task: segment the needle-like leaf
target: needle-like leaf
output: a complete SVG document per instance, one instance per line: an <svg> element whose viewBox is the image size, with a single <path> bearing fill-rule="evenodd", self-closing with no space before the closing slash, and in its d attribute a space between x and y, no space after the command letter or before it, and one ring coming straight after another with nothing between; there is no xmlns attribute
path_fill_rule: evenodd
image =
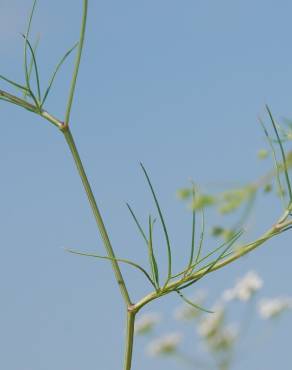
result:
<svg viewBox="0 0 292 370"><path fill-rule="evenodd" d="M132 216L135 223L138 229L147 245L148 245L148 240L145 233L134 212L128 203L126 203L128 209L129 209L131 216Z"/></svg>
<svg viewBox="0 0 292 370"><path fill-rule="evenodd" d="M29 91L26 87L15 82L9 79L4 76L0 75L0 79L1 79L17 88L22 90L28 93Z"/></svg>
<svg viewBox="0 0 292 370"><path fill-rule="evenodd" d="M196 270L196 274L198 274L202 271L203 273L193 280L181 286L179 289L182 290L190 286L196 282L200 280L213 269L218 262L226 257L226 254L243 233L242 229L241 231L237 233L237 237L232 239L228 244L226 248L220 254L215 260L205 266L204 266L197 271Z"/></svg>
<svg viewBox="0 0 292 370"><path fill-rule="evenodd" d="M31 55L34 69L35 73L37 88L38 103L42 102L41 101L41 95L40 80L37 63L35 54L31 44L25 35L21 35L24 37L25 41L28 45ZM29 83L28 86L30 86L30 72L28 69L28 79Z"/></svg>
<svg viewBox="0 0 292 370"><path fill-rule="evenodd" d="M52 86L57 74L61 67L68 57L78 45L78 41L72 48L68 50L57 65L55 69L49 82L48 86L46 90L42 101L41 106L43 106L48 96Z"/></svg>
<svg viewBox="0 0 292 370"><path fill-rule="evenodd" d="M200 239L199 246L196 258L196 262L198 261L201 255L204 240L205 232L205 216L204 209L203 207L201 211L202 217L202 226Z"/></svg>
<svg viewBox="0 0 292 370"><path fill-rule="evenodd" d="M271 138L268 131L265 126L264 123L260 117L259 120L259 121L263 129L265 135L270 146L272 152L273 158L276 174L276 178L279 195L282 201L284 208L286 208L284 205L284 190L281 182L280 171L275 149Z"/></svg>
<svg viewBox="0 0 292 370"><path fill-rule="evenodd" d="M242 233L243 232L239 231L233 235L230 239L224 242L220 245L205 256L192 265L191 264L190 268L186 269L183 271L173 276L172 278L176 278L184 274L190 269L193 271L195 268L196 267L203 262L223 248L228 244L237 240L242 234Z"/></svg>
<svg viewBox="0 0 292 370"><path fill-rule="evenodd" d="M214 313L213 311L206 309L194 303L185 297L180 291L181 290L176 290L176 293L181 297L183 301L194 308L207 313Z"/></svg>
<svg viewBox="0 0 292 370"><path fill-rule="evenodd" d="M28 24L26 32L24 36L25 41L24 42L24 70L27 88L30 90L31 90L30 86L30 82L29 69L27 58L27 49L29 44L28 43L28 39L30 32L33 15L36 7L37 0L34 0L31 12L30 13Z"/></svg>
<svg viewBox="0 0 292 370"><path fill-rule="evenodd" d="M292 202L292 191L289 177L288 170L287 162L284 149L282 143L276 126L275 121L271 112L268 106L266 104L266 108L268 112L269 116L271 120L272 125L275 132L280 149L283 163L284 168L284 172L286 181L287 189L288 187L289 201L289 206Z"/></svg>
<svg viewBox="0 0 292 370"><path fill-rule="evenodd" d="M191 242L191 250L189 262L188 266L187 271L190 270L192 264L193 264L195 245L195 239L196 221L196 212L195 207L193 207L192 212L192 223ZM195 187L193 183L192 190L192 205L194 205L195 199Z"/></svg>
<svg viewBox="0 0 292 370"><path fill-rule="evenodd" d="M102 256L91 253L89 253L78 251L72 249L68 249L66 248L65 250L70 253L83 256L92 257L99 259L107 260L111 261L116 260L114 261L119 262L127 264L132 266L139 270L143 273L154 288L156 289L156 288L155 284L146 270L136 263L126 259L120 258L113 258L106 256Z"/></svg>
<svg viewBox="0 0 292 370"><path fill-rule="evenodd" d="M220 254L210 265L203 274L200 278L204 277L207 273L209 273L212 268L223 258L225 257L226 252L230 249L243 233L242 229L241 231L238 232L236 237L234 238L228 243L226 248ZM198 271L203 270L204 270L205 267L203 267Z"/></svg>
<svg viewBox="0 0 292 370"><path fill-rule="evenodd" d="M164 219L158 200L151 182L148 174L145 168L141 162L140 164L143 171L149 186L156 206L159 216L163 229L166 241L167 248L168 262L168 276L165 285L166 285L171 278L172 270L172 255L170 241L166 225Z"/></svg>
<svg viewBox="0 0 292 370"><path fill-rule="evenodd" d="M31 75L33 70L34 64L34 58L33 60L32 56L29 64L28 72L29 82L31 79ZM36 54L40 39L40 36L38 35L37 39L33 48L34 54L35 56ZM25 91L23 97L25 100L26 96L30 95L29 91L29 89L26 93Z"/></svg>
<svg viewBox="0 0 292 370"><path fill-rule="evenodd" d="M205 256L199 260L197 261L197 265L201 264L204 261L220 250L226 246L231 244L232 245L242 236L243 232L243 231L239 230L241 231L236 232L231 238L223 243L218 247L213 250L213 251L209 253Z"/></svg>
<svg viewBox="0 0 292 370"><path fill-rule="evenodd" d="M157 262L154 254L153 247L153 226L154 222L152 220L151 216L149 216L149 238L148 245L149 261L152 273L152 278L155 283L157 290L159 289L159 272Z"/></svg>

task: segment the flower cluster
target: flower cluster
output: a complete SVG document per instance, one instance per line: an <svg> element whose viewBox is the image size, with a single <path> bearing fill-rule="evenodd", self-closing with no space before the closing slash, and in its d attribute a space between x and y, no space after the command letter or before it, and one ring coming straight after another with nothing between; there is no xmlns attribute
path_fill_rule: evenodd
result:
<svg viewBox="0 0 292 370"><path fill-rule="evenodd" d="M205 338L211 338L215 336L218 332L223 322L224 318L225 311L223 307L223 306L219 307L214 307L214 313L209 315L205 316L199 321L198 330L199 335Z"/></svg>
<svg viewBox="0 0 292 370"><path fill-rule="evenodd" d="M228 301L234 300L236 299L241 301L245 301L245 302L252 298L252 297L258 290L262 288L263 284L263 282L256 272L252 271L250 271L241 279L237 281L236 285L231 289L226 290L223 294L223 300Z"/></svg>
<svg viewBox="0 0 292 370"><path fill-rule="evenodd" d="M150 356L167 355L171 354L177 351L177 349L182 340L182 334L177 332L178 333L171 333L161 337L154 340L149 344L147 348L147 352Z"/></svg>
<svg viewBox="0 0 292 370"><path fill-rule="evenodd" d="M201 361L205 367L209 366L208 362L213 359L219 368L229 369L232 367L231 359L238 343L242 327L238 324L231 323L228 319L228 309L232 301L237 300L245 303L254 304L251 300L262 287L264 283L257 273L253 271L249 271L246 275L236 281L235 285L230 289L224 291L212 308L212 313L204 312L204 309L198 309L206 304L207 293L202 290L197 291L190 300L199 307L197 308L185 302L174 311L174 317L178 320L184 322L196 322L197 333L209 356L208 361ZM176 331L154 339L147 345L147 354L153 357L156 356L179 354L182 358L185 354L179 350L179 346L182 340L182 334ZM260 317L264 319L271 319L280 315L285 311L292 308L292 298L284 297L265 299L260 300L255 306ZM155 326L161 319L160 315L147 313L137 321L135 328L135 334L151 334ZM192 357L187 355L187 359L189 362Z"/></svg>
<svg viewBox="0 0 292 370"><path fill-rule="evenodd" d="M161 318L161 317L159 314L155 313L149 313L145 314L138 319L135 324L135 334L144 334L151 331L154 327L154 326L160 322Z"/></svg>
<svg viewBox="0 0 292 370"><path fill-rule="evenodd" d="M258 305L258 309L260 316L264 319L269 319L278 316L288 309L292 309L292 298L284 297L280 298L266 299L261 300Z"/></svg>

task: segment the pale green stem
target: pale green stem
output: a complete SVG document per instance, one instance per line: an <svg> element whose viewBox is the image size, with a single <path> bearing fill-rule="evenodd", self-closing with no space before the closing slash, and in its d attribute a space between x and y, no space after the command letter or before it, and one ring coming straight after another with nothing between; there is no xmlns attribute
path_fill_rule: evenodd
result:
<svg viewBox="0 0 292 370"><path fill-rule="evenodd" d="M125 347L125 355L124 370L131 370L134 338L134 327L136 312L131 310L132 305L127 288L125 284L124 280L117 261L107 232L101 215L97 205L86 174L82 162L75 144L74 139L68 126L64 126L62 131L74 159L78 172L81 179L94 215L99 231L108 255L111 259L112 266L123 297L128 310L127 315L127 323Z"/></svg>
<svg viewBox="0 0 292 370"><path fill-rule="evenodd" d="M80 157L70 130L68 126L64 126L64 128L62 131L72 154L75 163L80 177L87 195L91 208L99 230L102 239L108 256L111 258L111 262L115 275L118 284L122 295L127 306L131 306L131 302L128 291L125 284L123 277L118 264L115 258L116 258L107 232L101 215L98 207L85 171Z"/></svg>
<svg viewBox="0 0 292 370"><path fill-rule="evenodd" d="M12 103L29 110L37 114L39 114L39 107L29 103L22 99L5 91L1 90L0 91L0 99L2 99L8 102Z"/></svg>
<svg viewBox="0 0 292 370"><path fill-rule="evenodd" d="M132 360L133 349L134 339L134 329L135 319L136 313L132 311L128 311L127 314L127 326L126 330L125 351L124 366L124 370L131 370Z"/></svg>
<svg viewBox="0 0 292 370"><path fill-rule="evenodd" d="M83 0L83 10L81 27L80 32L80 36L78 46L77 53L75 61L75 65L72 78L71 83L68 100L66 109L65 120L65 124L68 125L69 123L71 110L73 101L74 95L79 69L81 58L84 41L85 36L86 22L87 18L88 0Z"/></svg>

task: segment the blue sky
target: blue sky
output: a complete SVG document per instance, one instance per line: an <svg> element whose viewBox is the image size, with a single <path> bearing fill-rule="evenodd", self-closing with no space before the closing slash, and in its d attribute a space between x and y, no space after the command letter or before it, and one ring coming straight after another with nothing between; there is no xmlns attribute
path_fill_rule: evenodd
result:
<svg viewBox="0 0 292 370"><path fill-rule="evenodd" d="M176 190L194 180L209 190L222 189L224 184L243 184L266 172L272 163L258 161L256 155L259 148L267 146L257 118L265 115L264 104L268 103L277 118L292 117L291 98L292 64L290 18L292 6L290 1L199 1L151 0L128 1L108 0L104 1L89 1L89 13L86 43L72 115L72 130L110 233L117 255L143 261L147 257L125 206L126 200L132 204L143 221L154 208L139 165L141 160L149 171L163 205L176 249L174 253L178 266L184 261L189 234L190 214L176 198ZM63 248L89 249L104 253L87 203L63 138L55 128L27 112L1 103L0 165L1 169L0 214L1 224L0 243L1 247L0 274L1 307L0 366L8 370L41 370L120 369L122 360L123 318L122 302L108 264L65 254ZM270 242L248 257L207 278L200 286L208 289L213 300L240 275L255 268L265 280L262 296L292 295L290 267L291 252L290 243L291 237L288 233ZM44 85L61 55L77 41L82 1L40 1L33 26L33 36L40 34L39 60ZM22 81L22 41L19 34L24 31L31 0L2 0L0 8L0 43L1 73ZM271 370L277 365L283 367L291 362L289 350L291 315L279 321L266 343L256 350L248 339L242 348L248 348L249 356L241 353L234 370L249 368ZM274 198L260 197L252 222L252 234L257 235L271 225L281 212L280 203ZM56 81L55 89L48 101L47 109L59 117L63 115L72 64L68 63ZM173 361L156 362L143 355L144 341L138 339L135 349L133 369L145 370L150 367L175 370L180 367ZM176 297L168 297L148 308L166 314L160 331L177 330L178 326L171 318L172 311L180 303ZM133 270L124 269L133 296L136 300L150 289ZM185 341L187 348L193 336L188 332ZM164 255L162 250L158 255L162 264Z"/></svg>

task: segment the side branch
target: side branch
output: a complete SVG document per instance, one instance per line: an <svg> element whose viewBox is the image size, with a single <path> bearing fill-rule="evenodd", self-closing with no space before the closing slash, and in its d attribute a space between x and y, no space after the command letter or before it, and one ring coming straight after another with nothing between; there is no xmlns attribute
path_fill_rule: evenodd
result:
<svg viewBox="0 0 292 370"><path fill-rule="evenodd" d="M138 302L134 306L133 311L137 312L144 306L152 301L157 299L162 296L166 295L172 292L176 291L185 286L188 286L196 282L205 276L205 275L220 269L252 251L253 250L262 245L267 241L273 237L280 234L288 229L292 228L292 220L287 220L291 212L289 208L272 227L258 239L253 242L247 244L240 247L226 258L218 262L211 267L207 266L189 275L187 275L180 279L168 284L165 288L158 292L153 292L143 298Z"/></svg>

